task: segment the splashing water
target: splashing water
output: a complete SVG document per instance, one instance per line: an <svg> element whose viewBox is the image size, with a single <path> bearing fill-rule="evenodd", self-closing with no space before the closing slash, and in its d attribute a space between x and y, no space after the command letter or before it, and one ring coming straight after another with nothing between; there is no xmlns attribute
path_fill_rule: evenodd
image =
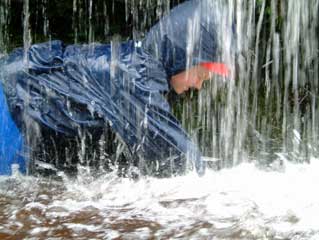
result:
<svg viewBox="0 0 319 240"><path fill-rule="evenodd" d="M312 165L300 165L286 164L283 171L261 171L251 164L243 164L235 168L218 172L209 171L204 177L200 178L193 174L187 176L167 179L154 179L150 178L142 179L137 182L109 175L104 175L95 179L87 172L75 180L66 179L62 182L51 181L30 177L1 178L0 203L0 236L4 239L21 239L27 237L34 239L43 239L49 237L73 239L178 239L292 239L296 240L307 239L317 239L319 235L319 225L317 218L319 211L319 197L316 191L317 187L319 166L317 159Z"/></svg>

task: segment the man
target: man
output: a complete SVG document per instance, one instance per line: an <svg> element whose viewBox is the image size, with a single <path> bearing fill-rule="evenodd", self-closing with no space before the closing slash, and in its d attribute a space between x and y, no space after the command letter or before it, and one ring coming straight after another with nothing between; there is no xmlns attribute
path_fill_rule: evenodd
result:
<svg viewBox="0 0 319 240"><path fill-rule="evenodd" d="M228 68L222 63L217 63L218 49L216 10L210 0L192 0L179 5L153 27L142 42L128 42L109 45L101 44L65 46L60 40L34 45L25 53L22 49L18 49L0 60L1 71L0 77L6 98L0 98L3 107L0 134L0 174L10 174L12 163L19 164L23 172L25 168L24 161L29 160L26 152L32 151L32 147L24 145L29 121L34 122L66 137L79 135L83 129L104 129L106 122L127 145L132 157L138 160L139 169L146 167L145 174L168 176L172 174L184 172L187 158L191 161L200 175L204 173L205 167L199 151L171 113L170 108L164 96L171 88L178 94L193 88L201 89L203 81L209 79L212 74L228 76ZM12 136L8 138L10 131Z"/></svg>

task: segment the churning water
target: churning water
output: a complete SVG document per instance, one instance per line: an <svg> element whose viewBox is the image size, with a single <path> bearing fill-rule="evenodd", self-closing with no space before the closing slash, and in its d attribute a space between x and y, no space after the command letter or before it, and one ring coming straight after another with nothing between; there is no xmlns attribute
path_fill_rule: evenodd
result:
<svg viewBox="0 0 319 240"><path fill-rule="evenodd" d="M93 177L88 169L83 168L75 179L70 179L60 172L61 180L20 176L0 178L0 239L203 239L262 239L291 240L319 239L319 195L316 190L319 180L319 55L318 41L319 27L318 21L319 0L215 0L220 4L226 4L227 14L220 16L222 26L233 22L236 35L236 55L229 58L230 65L234 67L234 77L221 86L215 81L209 82L201 93L193 95L181 103L176 113L183 125L199 144L204 155L214 158L217 168L230 167L219 171L208 170L202 179L191 173L185 176L167 179L142 178L137 181L118 177L109 173ZM127 20L131 19L133 39L140 39L154 20L169 11L169 7L173 0L113 0L111 8L106 1L72 0L72 42L89 42L100 41L101 36L108 40L114 13L114 2L123 2ZM30 12L39 15L37 29L42 24L44 38L49 41L52 37L50 15L50 0L25 1L3 0L0 4L0 55L8 51L11 39L9 25L15 16L10 6L17 3L23 4L22 13L23 27L21 44L27 49L38 37L30 22ZM221 39L226 54L234 44L227 39ZM154 7L157 11L144 11ZM39 8L30 9L30 4Z"/></svg>
<svg viewBox="0 0 319 240"><path fill-rule="evenodd" d="M276 171L267 171L258 169L252 164L243 164L234 168L217 172L209 171L204 177L200 178L193 174L182 177L163 179L144 178L136 182L132 180L120 178L110 175L104 175L98 178L93 178L88 171L74 180L64 178L63 182L40 178L18 176L10 178L1 178L0 203L0 239L7 239L193 239L269 239L286 240L319 239L319 196L317 191L319 164L317 159L313 159L313 163L297 165L288 163L282 166Z"/></svg>

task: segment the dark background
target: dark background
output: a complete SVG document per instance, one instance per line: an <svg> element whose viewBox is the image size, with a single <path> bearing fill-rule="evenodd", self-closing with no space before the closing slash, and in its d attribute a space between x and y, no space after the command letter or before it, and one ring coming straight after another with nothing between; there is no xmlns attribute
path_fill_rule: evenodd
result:
<svg viewBox="0 0 319 240"><path fill-rule="evenodd" d="M76 42L87 42L91 41L100 42L109 42L114 35L120 36L123 40L135 38L142 38L144 34L158 19L162 15L174 6L184 1L182 0L171 0L160 4L155 0L144 1L136 0L128 0L126 5L124 0L92 0L91 15L90 19L90 0L76 0L76 9L73 9L74 0L68 0L64 1L58 0L29 0L29 11L30 15L29 20L32 43L42 42L52 39L59 39L68 44ZM8 42L5 46L10 50L23 45L24 19L25 18L24 1L20 0L11 0L10 6L5 6L8 10L8 22L7 26ZM45 34L44 27L47 23L47 34ZM0 4L5 5L5 0L0 0ZM92 31L90 34L90 27Z"/></svg>

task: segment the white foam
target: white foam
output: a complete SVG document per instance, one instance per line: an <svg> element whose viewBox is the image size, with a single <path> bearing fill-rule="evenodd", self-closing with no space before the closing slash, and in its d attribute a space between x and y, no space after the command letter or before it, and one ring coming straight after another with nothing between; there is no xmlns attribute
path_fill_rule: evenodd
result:
<svg viewBox="0 0 319 240"><path fill-rule="evenodd" d="M319 195L316 190L319 179L319 163L316 159L310 165L306 164L302 165L287 164L284 172L274 172L258 170L253 164L243 164L232 169L223 170L219 172L210 171L201 179L194 174L168 179L154 179L150 178L142 179L137 182L126 179L121 179L105 182L101 179L89 184L75 187L72 182L67 183L69 191L77 194L81 193L92 198L84 203L76 200L62 202L65 207L74 210L90 205L101 209L111 207L126 207L134 209L134 213L141 213L144 217L164 224L171 221L178 223L180 218L189 219L203 219L214 224L218 228L231 226L233 222L219 221L223 219L234 219L238 221L250 231L263 229L266 225L276 232L302 232L319 231L319 222L317 218L319 214ZM164 203L174 205L174 207L166 207ZM129 216L123 214L123 219ZM96 201L90 201L96 197Z"/></svg>
<svg viewBox="0 0 319 240"><path fill-rule="evenodd" d="M65 190L59 192L57 196L44 197L48 203L30 202L25 205L24 209L39 209L45 212L46 216L54 221L71 216L79 212L95 212L104 220L96 225L85 224L75 225L71 223L66 226L76 232L83 231L101 231L106 233L114 229L106 229L115 222L140 220L144 222L155 223L162 227L155 233L159 238L164 234L180 229L185 231L200 222L211 224L212 228L202 229L194 237L210 236L212 229L216 230L220 229L222 233L240 228L243 232L252 235L256 238L262 238L266 236L272 236L277 238L302 239L296 236L305 236L307 240L319 235L319 195L317 191L317 185L319 181L319 160L313 159L311 164L296 164L286 163L284 170L280 172L260 170L252 164L243 164L237 167L216 172L210 171L203 177L199 177L194 173L180 177L166 179L144 178L137 181L117 177L113 175L105 175L97 179L79 177L76 181L66 180L62 185ZM35 195L42 187L34 183L30 177L26 177L24 183L20 186L27 192L15 191L10 191L9 197L13 197L13 193ZM150 233L146 228L136 229L132 234L142 233L148 237ZM12 211L11 217L15 217L17 209ZM39 194L37 199L41 202L43 194ZM115 235L120 234L114 230Z"/></svg>

